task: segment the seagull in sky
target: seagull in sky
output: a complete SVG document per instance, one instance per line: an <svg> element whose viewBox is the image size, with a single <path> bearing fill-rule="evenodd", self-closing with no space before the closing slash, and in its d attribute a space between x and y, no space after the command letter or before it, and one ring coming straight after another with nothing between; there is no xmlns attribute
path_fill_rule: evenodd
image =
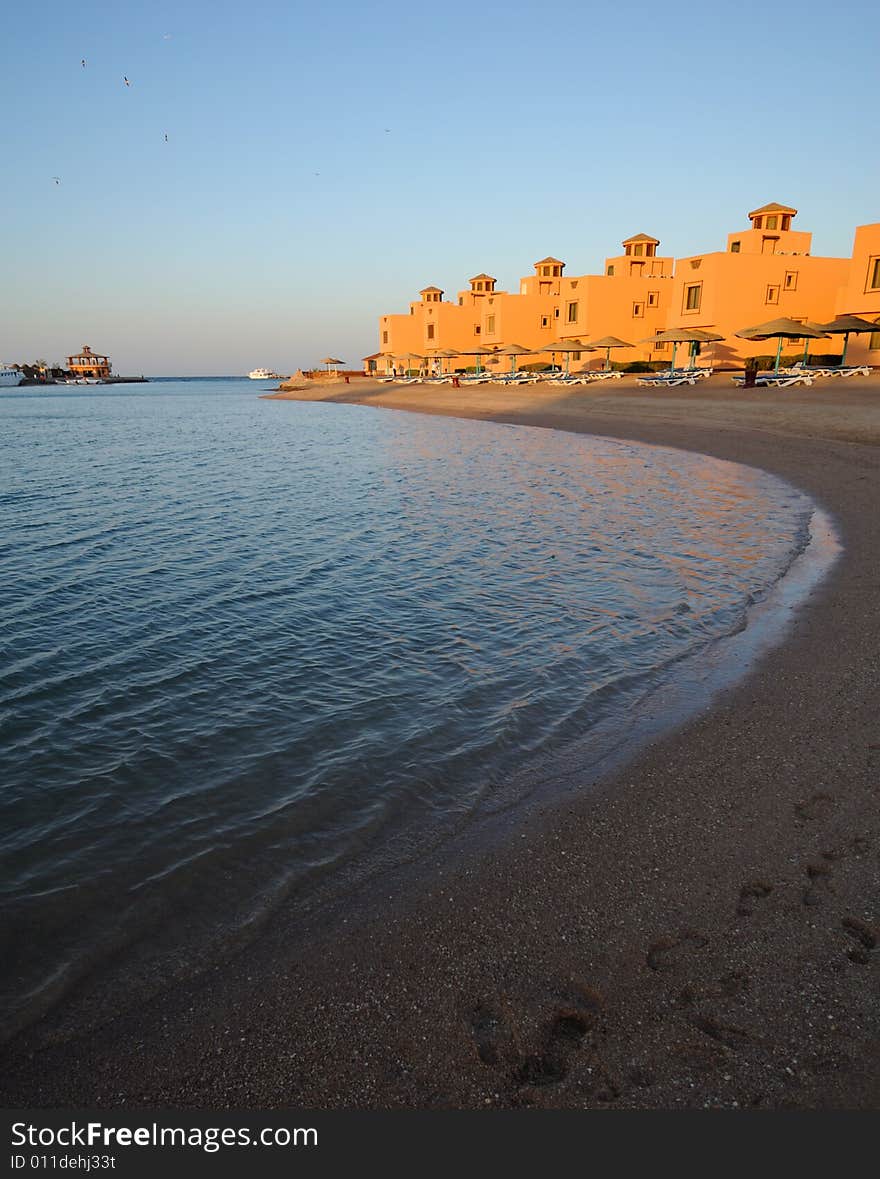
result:
<svg viewBox="0 0 880 1179"><path fill-rule="evenodd" d="M53 176L52 178L57 187L61 182L61 178L57 176Z"/></svg>
<svg viewBox="0 0 880 1179"><path fill-rule="evenodd" d="M166 133L164 133L164 142L168 143L168 134Z"/></svg>
<svg viewBox="0 0 880 1179"><path fill-rule="evenodd" d="M86 67L86 59L82 58L84 59L81 59L81 67L84 68Z"/></svg>
<svg viewBox="0 0 880 1179"><path fill-rule="evenodd" d="M124 76L123 79L124 84L126 87L130 87L131 83L127 76Z"/></svg>

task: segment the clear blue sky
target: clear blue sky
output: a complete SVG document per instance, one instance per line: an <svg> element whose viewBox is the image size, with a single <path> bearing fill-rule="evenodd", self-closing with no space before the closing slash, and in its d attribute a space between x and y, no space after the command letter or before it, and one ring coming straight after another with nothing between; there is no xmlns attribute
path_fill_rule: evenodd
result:
<svg viewBox="0 0 880 1179"><path fill-rule="evenodd" d="M795 227L814 231L814 254L848 255L855 225L880 220L880 166L876 131L879 34L874 5L854 0L835 6L810 0L788 7L746 0L545 4L463 0L428 6L394 0L319 5L299 2L49 2L6 9L1 76L3 142L2 228L4 268L0 360L59 359L86 343L107 353L125 374L241 373L261 364L289 371L332 353L353 364L377 347L377 316L405 306L429 282L454 295L472 274L487 269L508 290L547 252L564 258L571 273L595 272L626 235L644 230L660 237L664 254L682 255L720 247L750 209L776 199L801 210Z"/></svg>

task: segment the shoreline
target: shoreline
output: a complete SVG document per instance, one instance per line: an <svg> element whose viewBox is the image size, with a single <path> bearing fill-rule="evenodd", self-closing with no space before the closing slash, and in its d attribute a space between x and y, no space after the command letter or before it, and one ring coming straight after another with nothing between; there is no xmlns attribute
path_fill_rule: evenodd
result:
<svg viewBox="0 0 880 1179"><path fill-rule="evenodd" d="M88 1035L34 1053L11 1053L4 1090L6 1105L163 1105L214 1108L332 1107L876 1107L879 1102L877 952L880 757L876 691L880 629L875 610L880 547L875 513L880 477L880 382L750 396L717 384L681 396L624 388L599 393L535 387L496 390L354 385L316 398L554 428L678 447L761 467L802 488L834 517L844 555L795 613L783 643L768 652L705 712L655 741L626 764L579 795L545 806L501 844L469 848L449 866L436 851L408 878L408 895L363 896L330 930L313 929L304 943L275 930L261 946ZM267 400L317 399L308 391Z"/></svg>

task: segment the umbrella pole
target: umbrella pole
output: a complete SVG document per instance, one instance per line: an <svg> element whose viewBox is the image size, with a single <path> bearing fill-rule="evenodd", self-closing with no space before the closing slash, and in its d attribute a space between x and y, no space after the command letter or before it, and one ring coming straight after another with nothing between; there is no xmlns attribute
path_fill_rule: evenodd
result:
<svg viewBox="0 0 880 1179"><path fill-rule="evenodd" d="M840 363L842 367L846 360L847 347L848 347L849 332L844 332L844 344Z"/></svg>
<svg viewBox="0 0 880 1179"><path fill-rule="evenodd" d="M567 378L570 374L570 359L571 355L570 351L565 351L565 375Z"/></svg>
<svg viewBox="0 0 880 1179"><path fill-rule="evenodd" d="M779 336L778 345L775 364L774 373L778 374L780 365L781 353L782 351L783 337Z"/></svg>
<svg viewBox="0 0 880 1179"><path fill-rule="evenodd" d="M671 365L670 367L673 374L675 371L675 360L677 348L677 342L673 341Z"/></svg>
<svg viewBox="0 0 880 1179"><path fill-rule="evenodd" d="M610 371L611 369L610 354L611 348L609 345L606 349L606 354L605 371Z"/></svg>
<svg viewBox="0 0 880 1179"><path fill-rule="evenodd" d="M804 350L802 360L802 365L806 367L808 362L809 342L809 337L805 337Z"/></svg>

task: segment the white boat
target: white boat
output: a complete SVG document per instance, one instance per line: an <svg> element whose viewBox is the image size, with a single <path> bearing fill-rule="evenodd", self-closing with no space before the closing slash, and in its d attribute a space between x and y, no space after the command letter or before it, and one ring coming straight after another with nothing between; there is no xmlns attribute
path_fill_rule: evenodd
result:
<svg viewBox="0 0 880 1179"><path fill-rule="evenodd" d="M257 368L248 374L249 379L256 380L265 380L270 379L275 380L280 379L280 375L272 371L265 368Z"/></svg>
<svg viewBox="0 0 880 1179"><path fill-rule="evenodd" d="M0 367L0 387L11 387L20 385L24 378L24 374L17 369L3 363Z"/></svg>

